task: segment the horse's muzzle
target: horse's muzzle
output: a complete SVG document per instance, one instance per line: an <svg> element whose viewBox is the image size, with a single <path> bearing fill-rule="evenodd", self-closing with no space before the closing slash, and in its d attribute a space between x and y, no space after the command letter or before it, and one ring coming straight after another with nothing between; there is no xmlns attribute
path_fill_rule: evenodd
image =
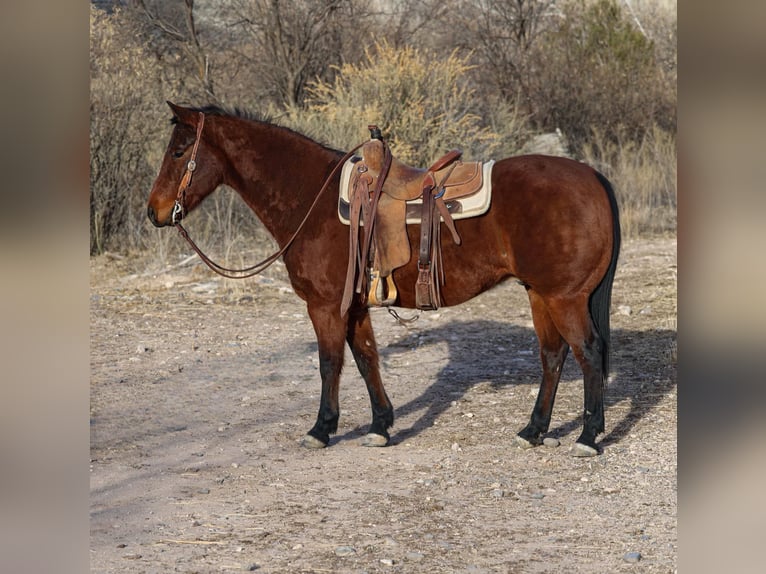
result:
<svg viewBox="0 0 766 574"><path fill-rule="evenodd" d="M157 227L163 227L167 225L167 222L160 222L157 218L156 212L152 206L148 206L147 211L147 215L152 224Z"/></svg>

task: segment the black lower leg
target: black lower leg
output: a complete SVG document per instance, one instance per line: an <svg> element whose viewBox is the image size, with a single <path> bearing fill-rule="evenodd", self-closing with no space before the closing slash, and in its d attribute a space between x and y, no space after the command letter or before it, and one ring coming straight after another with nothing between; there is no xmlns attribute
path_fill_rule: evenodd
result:
<svg viewBox="0 0 766 574"><path fill-rule="evenodd" d="M562 367L568 353L569 346L561 340L558 349L541 351L541 356L543 367L543 377L534 408L528 425L518 433L519 436L532 444L541 444L541 435L548 431L550 423L558 385L560 379Z"/></svg>
<svg viewBox="0 0 766 574"><path fill-rule="evenodd" d="M347 339L357 366L360 373L365 382L371 402L372 420L368 433L390 438L388 430L394 423L394 412L393 407L386 393L381 379L378 360L378 354L369 314L365 311L361 316L350 317Z"/></svg>
<svg viewBox="0 0 766 574"><path fill-rule="evenodd" d="M596 436L605 431L604 408L604 397L605 375L602 368L602 346L600 340L596 337L592 343L583 349L584 399L583 430L577 442L596 449Z"/></svg>
<svg viewBox="0 0 766 574"><path fill-rule="evenodd" d="M394 418L394 411L389 399L386 394L381 381L377 364L373 363L366 355L354 351L353 355L360 372L366 384L371 403L372 417L372 422L368 433L380 435L390 439L388 429L393 426Z"/></svg>
<svg viewBox="0 0 766 574"><path fill-rule="evenodd" d="M322 380L322 390L320 400L320 405L315 426L307 433L325 444L329 443L329 437L337 431L339 416L338 393L338 386L342 362L334 358L325 356L320 353L320 373Z"/></svg>

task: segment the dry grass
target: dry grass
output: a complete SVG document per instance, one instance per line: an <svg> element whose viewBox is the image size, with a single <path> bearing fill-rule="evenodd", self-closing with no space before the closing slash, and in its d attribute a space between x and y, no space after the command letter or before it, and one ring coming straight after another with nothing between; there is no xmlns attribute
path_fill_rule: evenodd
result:
<svg viewBox="0 0 766 574"><path fill-rule="evenodd" d="M642 140L638 142L626 139L616 142L610 141L595 130L591 143L583 147L584 160L604 173L612 182L615 187L621 212L621 220L623 235L628 238L676 232L677 183L676 146L675 136L655 127L645 134Z"/></svg>

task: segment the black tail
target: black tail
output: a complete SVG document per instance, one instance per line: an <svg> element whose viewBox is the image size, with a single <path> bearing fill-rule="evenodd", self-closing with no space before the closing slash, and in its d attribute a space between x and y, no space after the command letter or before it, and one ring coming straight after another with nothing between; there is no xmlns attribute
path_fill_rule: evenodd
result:
<svg viewBox="0 0 766 574"><path fill-rule="evenodd" d="M596 175L607 193L612 212L613 230L613 244L610 264L602 280L591 295L589 302L589 310L596 329L603 342L602 358L603 380L605 384L609 373L610 339L610 314L612 287L621 243L621 235L618 206L612 185L605 176L596 171Z"/></svg>

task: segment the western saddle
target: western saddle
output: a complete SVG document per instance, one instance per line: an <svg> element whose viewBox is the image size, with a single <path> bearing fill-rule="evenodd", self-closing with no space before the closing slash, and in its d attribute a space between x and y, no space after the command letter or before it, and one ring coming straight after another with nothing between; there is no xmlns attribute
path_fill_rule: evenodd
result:
<svg viewBox="0 0 766 574"><path fill-rule="evenodd" d="M411 254L406 222L414 220L413 208L419 208L420 236L416 290L417 309L436 310L441 303L440 285L444 283L441 253L440 222L444 221L455 243L460 245L461 239L455 227L448 205L459 205L455 200L476 193L483 185L483 162L461 162L461 150L451 150L427 169L411 167L393 157L377 126L369 126L372 138L362 146L362 158L355 158L349 185L349 224L350 252L341 310L342 315L347 311L355 293L364 293L369 306L391 306L397 301L398 293L392 275L393 270L409 262Z"/></svg>

